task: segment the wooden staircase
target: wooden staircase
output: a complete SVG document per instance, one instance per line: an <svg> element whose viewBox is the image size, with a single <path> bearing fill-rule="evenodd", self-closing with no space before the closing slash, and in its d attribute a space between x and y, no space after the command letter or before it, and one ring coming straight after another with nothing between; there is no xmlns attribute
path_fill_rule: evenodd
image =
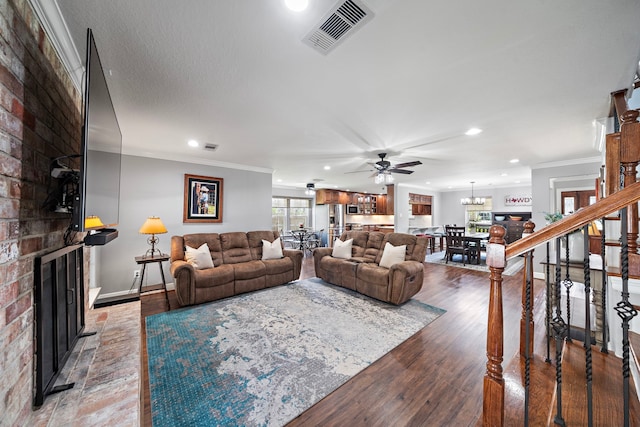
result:
<svg viewBox="0 0 640 427"><path fill-rule="evenodd" d="M640 199L640 182L636 182L637 167L640 162L640 127L638 110L627 110L624 91L611 94L621 123L620 131L607 136L605 192L597 202L535 232L533 223L528 223L523 238L507 246L504 241L505 229L492 225L487 253L491 284L487 336L487 368L484 381L483 414L478 424L485 426L519 425L620 426L640 425L640 404L632 375L639 372L640 337L629 332L630 347L624 339L622 360L606 348L567 339L567 326L561 318L560 304L554 307L554 319L549 324L549 334L558 336L551 340L547 351L547 298L533 301L532 286L545 286L544 282L533 279L533 249L583 227L586 233L589 223L612 216L620 219L621 236L617 243L610 241L604 247L618 246L610 275L620 274L623 291L607 295L618 306L614 311L623 317L608 318L609 330L622 327L621 337L626 336L629 323L637 314L638 308L630 303L627 282L628 278L640 277L640 263L638 203ZM525 269L523 275L520 352L508 356L506 367L503 371L502 272L507 260L520 255L525 256ZM588 248L585 246L585 290L589 292ZM554 300L560 298L560 280L556 279L553 286ZM591 337L587 320L585 327L586 336ZM558 254L557 265L561 262Z"/></svg>

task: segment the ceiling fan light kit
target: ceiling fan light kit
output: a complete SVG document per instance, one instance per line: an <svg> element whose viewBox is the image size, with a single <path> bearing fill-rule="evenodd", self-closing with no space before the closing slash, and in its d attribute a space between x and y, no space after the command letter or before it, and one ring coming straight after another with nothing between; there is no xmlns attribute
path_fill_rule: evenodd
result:
<svg viewBox="0 0 640 427"><path fill-rule="evenodd" d="M315 184L311 183L308 183L306 186L305 194L310 195L316 194L315 193Z"/></svg>
<svg viewBox="0 0 640 427"><path fill-rule="evenodd" d="M486 200L484 197L474 197L473 192L473 186L475 182L473 180L471 183L472 190L471 191L471 197L469 197L461 198L461 204L466 206L467 205L484 205Z"/></svg>

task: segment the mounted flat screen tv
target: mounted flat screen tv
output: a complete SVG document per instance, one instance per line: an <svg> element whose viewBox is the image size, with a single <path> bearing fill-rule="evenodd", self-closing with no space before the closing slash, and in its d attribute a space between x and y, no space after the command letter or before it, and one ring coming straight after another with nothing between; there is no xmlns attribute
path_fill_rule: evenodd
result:
<svg viewBox="0 0 640 427"><path fill-rule="evenodd" d="M79 190L74 201L72 220L72 230L78 232L91 231L84 240L87 245L104 244L118 236L116 228L119 221L119 205L121 162L122 136L92 31L88 28L85 70L84 93L84 122L81 147L82 160L80 165ZM85 218L96 216L102 221L100 225L85 224Z"/></svg>

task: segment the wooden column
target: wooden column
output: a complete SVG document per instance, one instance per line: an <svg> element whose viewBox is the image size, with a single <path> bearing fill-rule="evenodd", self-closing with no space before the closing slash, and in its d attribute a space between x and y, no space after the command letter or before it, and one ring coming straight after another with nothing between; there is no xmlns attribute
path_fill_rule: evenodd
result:
<svg viewBox="0 0 640 427"><path fill-rule="evenodd" d="M534 302L532 288L527 293L527 283L530 283L530 286L533 287L533 267L532 263L533 259L533 250L531 251L531 257L525 257L525 262L522 286L522 311L520 325L520 355L523 356L526 354L526 342L525 338L527 333L527 327L529 330L529 354L533 354L533 339L534 331L533 308ZM530 220L525 223L524 228L523 237L533 233L535 226L536 225ZM528 314L529 322L527 322L527 310Z"/></svg>
<svg viewBox="0 0 640 427"><path fill-rule="evenodd" d="M490 268L490 295L488 311L487 356L486 372L483 385L483 426L504 426L504 402L505 394L502 363L503 359L503 345L504 328L503 321L502 276L506 263L505 254L506 250L504 238L506 230L503 226L493 225L490 229L490 239L487 248L487 264Z"/></svg>
<svg viewBox="0 0 640 427"><path fill-rule="evenodd" d="M623 169L624 183L623 187L625 188L636 182L637 168L640 158L640 124L637 120L640 113L636 110L629 110L625 98L626 90L612 94L614 102L620 123L620 163ZM628 211L629 219L627 229L629 255L638 253L638 204L634 203L629 206Z"/></svg>

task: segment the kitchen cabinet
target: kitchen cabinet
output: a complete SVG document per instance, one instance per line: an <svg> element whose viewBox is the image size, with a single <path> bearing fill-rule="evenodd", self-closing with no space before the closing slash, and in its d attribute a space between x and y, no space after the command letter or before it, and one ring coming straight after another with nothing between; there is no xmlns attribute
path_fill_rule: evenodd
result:
<svg viewBox="0 0 640 427"><path fill-rule="evenodd" d="M318 189L316 192L316 205L331 204L349 204L349 195L347 192L335 190L327 189Z"/></svg>
<svg viewBox="0 0 640 427"><path fill-rule="evenodd" d="M316 190L316 205L332 204L351 205L357 205L359 214L366 215L380 214L385 215L394 215L393 202L393 185L388 187L388 195L383 195L351 192L328 189L320 189Z"/></svg>
<svg viewBox="0 0 640 427"><path fill-rule="evenodd" d="M386 215L387 213L387 208L386 210L387 202L387 196L383 195L378 195L377 198L376 214Z"/></svg>
<svg viewBox="0 0 640 427"><path fill-rule="evenodd" d="M413 193L409 193L409 204L411 205L411 209L412 215L432 215L432 196Z"/></svg>
<svg viewBox="0 0 640 427"><path fill-rule="evenodd" d="M505 240L508 245L521 238L524 230L524 224L531 219L531 212L492 212L492 224L503 226L506 230Z"/></svg>
<svg viewBox="0 0 640 427"><path fill-rule="evenodd" d="M412 214L415 215L430 215L432 214L431 205L421 204L412 204Z"/></svg>

